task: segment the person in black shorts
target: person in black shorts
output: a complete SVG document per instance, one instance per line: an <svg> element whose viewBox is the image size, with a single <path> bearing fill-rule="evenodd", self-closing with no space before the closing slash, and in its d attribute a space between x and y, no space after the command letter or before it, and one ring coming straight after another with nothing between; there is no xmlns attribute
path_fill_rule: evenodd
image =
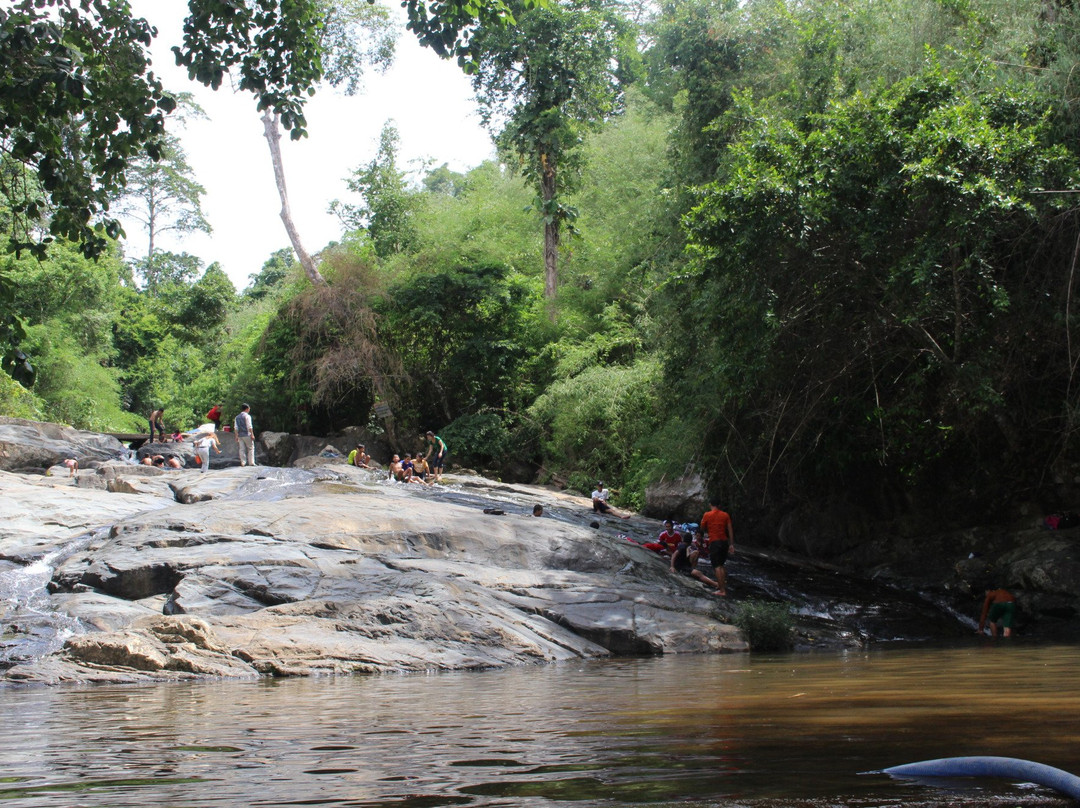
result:
<svg viewBox="0 0 1080 808"><path fill-rule="evenodd" d="M710 578L696 568L695 565L697 558L696 554L692 553L692 540L687 535L679 544L671 557L670 566L670 571L690 577L712 586L714 590L712 594L720 595L720 584L715 580Z"/></svg>

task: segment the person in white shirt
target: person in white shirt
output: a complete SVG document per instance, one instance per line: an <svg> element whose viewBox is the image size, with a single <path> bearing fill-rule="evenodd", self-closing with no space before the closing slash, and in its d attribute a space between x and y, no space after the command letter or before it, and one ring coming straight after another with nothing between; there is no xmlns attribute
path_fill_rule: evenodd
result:
<svg viewBox="0 0 1080 808"><path fill-rule="evenodd" d="M605 490L603 481L597 481L597 489L593 491L591 495L593 508L594 512L613 515L625 519L630 518L628 514L622 514L609 505L607 501L609 492Z"/></svg>

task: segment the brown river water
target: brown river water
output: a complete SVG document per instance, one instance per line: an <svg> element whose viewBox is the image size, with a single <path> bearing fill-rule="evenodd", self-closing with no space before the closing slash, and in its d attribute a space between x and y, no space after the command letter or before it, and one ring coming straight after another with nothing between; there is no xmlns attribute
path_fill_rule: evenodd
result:
<svg viewBox="0 0 1080 808"><path fill-rule="evenodd" d="M195 683L132 687L0 689L0 808L51 806L191 806L332 806L426 808L437 806L886 806L1061 806L1075 804L1042 787L997 780L918 782L888 778L879 769L926 758L965 755L999 755L1026 758L1080 773L1080 648L973 639L947 648L904 648L766 656L747 654L619 660L448 674Z"/></svg>

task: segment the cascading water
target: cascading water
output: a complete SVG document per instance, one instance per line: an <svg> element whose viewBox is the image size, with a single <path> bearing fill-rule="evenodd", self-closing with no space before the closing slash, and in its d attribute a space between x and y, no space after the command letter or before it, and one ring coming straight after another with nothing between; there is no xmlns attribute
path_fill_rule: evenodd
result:
<svg viewBox="0 0 1080 808"><path fill-rule="evenodd" d="M67 543L24 565L9 561L0 571L0 624L3 628L0 634L0 670L57 651L68 637L87 630L78 619L53 609L46 589L56 566L68 557L80 551L105 532L108 528L100 528L79 535Z"/></svg>

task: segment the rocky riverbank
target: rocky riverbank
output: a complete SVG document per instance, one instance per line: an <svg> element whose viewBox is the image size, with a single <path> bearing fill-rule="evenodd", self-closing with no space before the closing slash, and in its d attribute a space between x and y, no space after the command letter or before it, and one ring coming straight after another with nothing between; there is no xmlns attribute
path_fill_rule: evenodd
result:
<svg viewBox="0 0 1080 808"><path fill-rule="evenodd" d="M666 562L629 540L655 537L660 523L648 518L597 518L580 495L550 488L505 484L458 471L437 487L390 483L383 473L351 468L321 440L276 435L263 456L290 455L291 467L236 468L231 455L214 456L211 473L140 466L115 439L51 425L0 418L0 465L17 471L0 471L0 674L4 681L45 683L465 669L631 654L708 653L745 650L747 644L730 623L740 601L752 598L783 600L795 608L800 646L836 647L899 640L971 637L977 584L991 574L1018 593L1025 635L1062 637L1075 625L1077 560L1075 531L1046 532L1030 525L999 535L988 529L901 543L886 535L848 549L847 569L861 569L878 584L845 575L844 570L749 541L756 529L741 524L741 553L732 563L733 598L721 601L693 581L668 573ZM74 454L83 466L75 478L58 462ZM543 518L530 516L536 502L545 506ZM683 497L693 486L675 486L672 493Z"/></svg>
<svg viewBox="0 0 1080 808"><path fill-rule="evenodd" d="M650 552L614 535L557 516L561 510L585 513L583 499L556 492L502 485L476 477L454 479L439 488L391 483L381 474L339 465L312 469L236 468L206 473L104 462L76 478L0 472L0 572L9 582L41 576L47 592L8 606L2 616L7 682L71 682L462 669L599 657L615 654L698 653L746 649L738 631L726 623L732 608L685 578L670 575ZM535 519L524 503L543 503L549 515ZM501 503L500 513L486 514L481 504Z"/></svg>

